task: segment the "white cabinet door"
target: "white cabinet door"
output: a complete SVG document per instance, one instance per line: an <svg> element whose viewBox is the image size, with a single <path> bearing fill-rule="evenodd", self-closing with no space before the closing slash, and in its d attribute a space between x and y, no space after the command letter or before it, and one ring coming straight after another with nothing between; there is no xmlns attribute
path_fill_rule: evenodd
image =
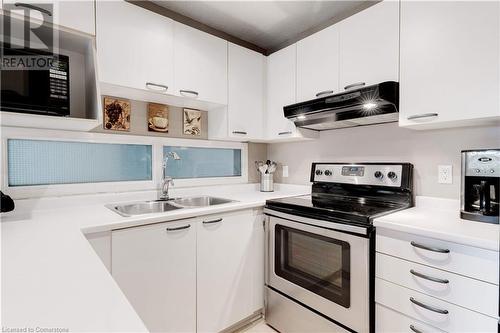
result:
<svg viewBox="0 0 500 333"><path fill-rule="evenodd" d="M167 18L124 1L97 1L97 48L99 81L107 83L137 89L147 89L160 92L172 92L173 88L173 21Z"/></svg>
<svg viewBox="0 0 500 333"><path fill-rule="evenodd" d="M267 61L267 86L266 131L268 140L294 140L304 138L313 138L318 136L318 132L307 130L298 130L293 123L284 117L283 107L292 104L296 102L296 44L295 44L278 51L268 56Z"/></svg>
<svg viewBox="0 0 500 333"><path fill-rule="evenodd" d="M206 101L222 104L227 104L227 41L188 26L175 22L174 25L174 46L175 94L181 96L195 98Z"/></svg>
<svg viewBox="0 0 500 333"><path fill-rule="evenodd" d="M157 224L112 231L112 275L124 293L147 327L152 332L195 332L196 326L196 220L187 220Z"/></svg>
<svg viewBox="0 0 500 333"><path fill-rule="evenodd" d="M299 102L313 99L325 94L337 93L339 89L339 32L337 26L333 25L308 37L297 42L297 101Z"/></svg>
<svg viewBox="0 0 500 333"><path fill-rule="evenodd" d="M261 54L234 44L230 43L228 47L228 133L230 137L254 139L263 139L264 134L263 125L265 86L265 57Z"/></svg>
<svg viewBox="0 0 500 333"><path fill-rule="evenodd" d="M30 17L37 19L42 19L42 15L38 13L37 7L42 8L51 12L50 18L54 24L62 26L88 34L95 35L95 1L91 0L74 1L70 0L46 0L42 1L38 0L28 0L24 1L10 0L3 0L3 9L11 10L15 8L15 13L22 13L22 10L29 10ZM29 6L24 6L26 4Z"/></svg>
<svg viewBox="0 0 500 333"><path fill-rule="evenodd" d="M197 271L197 332L219 332L258 311L263 308L264 264L264 243L263 216L261 211L248 210L204 217L204 221L198 222Z"/></svg>
<svg viewBox="0 0 500 333"><path fill-rule="evenodd" d="M500 31L499 24L499 1L483 2L470 1L436 2L401 1L401 47L400 112L399 125L419 129L470 125L489 123L500 118L499 93Z"/></svg>
<svg viewBox="0 0 500 333"><path fill-rule="evenodd" d="M386 81L398 81L399 73L399 2L389 0L374 5L338 23L340 34L340 89L344 90L346 86L361 83L371 85Z"/></svg>

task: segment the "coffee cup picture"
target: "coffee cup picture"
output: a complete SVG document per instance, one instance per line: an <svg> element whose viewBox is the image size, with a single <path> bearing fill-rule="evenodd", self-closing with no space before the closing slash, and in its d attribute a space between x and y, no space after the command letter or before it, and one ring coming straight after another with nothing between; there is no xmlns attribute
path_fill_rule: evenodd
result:
<svg viewBox="0 0 500 333"><path fill-rule="evenodd" d="M168 133L168 127L169 123L168 116L168 106L166 105L154 103L148 103L148 131Z"/></svg>
<svg viewBox="0 0 500 333"><path fill-rule="evenodd" d="M167 128L168 124L168 120L167 118L159 117L153 117L152 120L154 126L158 128L163 129Z"/></svg>

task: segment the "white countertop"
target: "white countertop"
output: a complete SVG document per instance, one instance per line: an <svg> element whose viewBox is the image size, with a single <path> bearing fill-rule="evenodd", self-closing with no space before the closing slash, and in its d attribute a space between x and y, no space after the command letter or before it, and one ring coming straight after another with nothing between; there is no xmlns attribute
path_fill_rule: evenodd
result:
<svg viewBox="0 0 500 333"><path fill-rule="evenodd" d="M204 208L178 210L165 213L151 214L139 217L122 217L103 206L109 203L156 199L156 193L151 191L145 192L102 194L23 200L16 201L16 211L1 215L1 257L2 281L1 309L2 326L8 328L59 328L71 331L100 332L137 332L148 331L98 257L83 234L131 226L173 220L234 210L264 206L266 199L306 194L310 194L310 186L286 185L275 184L275 192L264 193L258 191L258 184L243 184L179 189L172 189L171 196L209 195L230 198L238 202Z"/></svg>
<svg viewBox="0 0 500 333"><path fill-rule="evenodd" d="M484 223L466 220L460 218L460 204L458 200L445 199L430 197L417 197L415 207L374 219L374 225L378 228L385 228L419 235L457 243L495 251L499 251L500 233L500 226L497 224Z"/></svg>

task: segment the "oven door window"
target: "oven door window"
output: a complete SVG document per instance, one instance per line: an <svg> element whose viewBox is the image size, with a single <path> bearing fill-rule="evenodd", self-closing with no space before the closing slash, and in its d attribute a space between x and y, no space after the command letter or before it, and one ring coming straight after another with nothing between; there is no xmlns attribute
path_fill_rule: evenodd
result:
<svg viewBox="0 0 500 333"><path fill-rule="evenodd" d="M288 281L347 308L350 308L350 246L347 242L300 230L280 225L275 225L275 274Z"/></svg>

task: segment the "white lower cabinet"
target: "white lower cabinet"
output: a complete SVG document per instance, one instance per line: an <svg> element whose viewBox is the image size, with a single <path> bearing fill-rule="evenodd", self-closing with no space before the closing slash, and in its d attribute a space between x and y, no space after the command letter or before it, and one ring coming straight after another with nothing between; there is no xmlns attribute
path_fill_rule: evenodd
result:
<svg viewBox="0 0 500 333"><path fill-rule="evenodd" d="M409 332L422 333L439 332L445 332L422 322L406 316L396 311L379 304L376 304L375 310L376 316L376 326L375 331L378 333L394 333Z"/></svg>
<svg viewBox="0 0 500 333"><path fill-rule="evenodd" d="M264 235L262 210L244 210L163 223L134 227L112 231L112 275L149 330L153 332L219 332L251 316L263 308L264 262Z"/></svg>
<svg viewBox="0 0 500 333"><path fill-rule="evenodd" d="M498 324L499 291L498 280L498 252L473 247L406 233L379 228L376 234L376 269L375 276L376 328L377 332L455 332L497 332Z"/></svg>
<svg viewBox="0 0 500 333"><path fill-rule="evenodd" d="M195 332L196 326L196 219L188 219L179 221L156 224L112 231L112 275L150 332Z"/></svg>
<svg viewBox="0 0 500 333"><path fill-rule="evenodd" d="M250 316L263 308L264 266L263 262L264 252L264 244L263 215L261 211L248 210L218 215L208 216L197 224L198 239L197 254L197 332L219 332Z"/></svg>

